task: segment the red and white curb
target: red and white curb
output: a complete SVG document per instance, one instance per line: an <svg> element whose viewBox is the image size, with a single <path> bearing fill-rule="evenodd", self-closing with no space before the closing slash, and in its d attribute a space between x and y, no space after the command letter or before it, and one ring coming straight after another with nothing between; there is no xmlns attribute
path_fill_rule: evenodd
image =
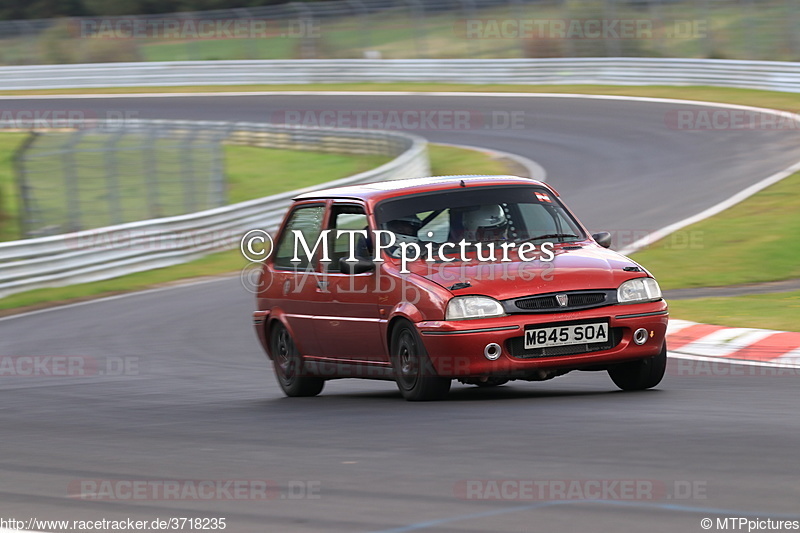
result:
<svg viewBox="0 0 800 533"><path fill-rule="evenodd" d="M800 332L790 332L750 328L735 328L691 322L683 320L670 319L667 331L667 346L672 357L705 360L721 360L733 362L749 362L765 364L771 366L786 366L800 368Z"/></svg>

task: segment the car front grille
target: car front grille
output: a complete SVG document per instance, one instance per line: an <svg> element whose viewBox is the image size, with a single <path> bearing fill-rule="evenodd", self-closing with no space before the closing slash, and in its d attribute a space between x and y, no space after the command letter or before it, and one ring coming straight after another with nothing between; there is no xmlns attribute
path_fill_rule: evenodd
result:
<svg viewBox="0 0 800 533"><path fill-rule="evenodd" d="M540 313L570 311L604 306L616 303L616 291L602 290L600 291L576 291L523 297L505 301L504 306L507 313ZM559 294L566 298L567 302L565 306L560 305L557 298Z"/></svg>
<svg viewBox="0 0 800 533"><path fill-rule="evenodd" d="M525 350L524 345L524 336L515 337L507 340L506 345L507 350L513 357L523 359L542 358L564 356L582 354L611 349L618 345L622 338L622 328L610 328L609 333L609 340L601 343L587 343L572 345L540 348Z"/></svg>

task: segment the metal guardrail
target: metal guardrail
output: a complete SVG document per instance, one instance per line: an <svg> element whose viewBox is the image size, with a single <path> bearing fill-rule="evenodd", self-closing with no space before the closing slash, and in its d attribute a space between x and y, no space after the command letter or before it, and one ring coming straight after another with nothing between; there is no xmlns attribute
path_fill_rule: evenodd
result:
<svg viewBox="0 0 800 533"><path fill-rule="evenodd" d="M257 60L87 64L73 65L0 67L0 87L5 90L23 90L77 88L217 85L225 86L271 84L402 82L542 84L691 85L724 86L800 93L800 63L783 62L727 60L617 57L611 58L499 59L433 60L420 59L396 60L343 59L339 60Z"/></svg>
<svg viewBox="0 0 800 533"><path fill-rule="evenodd" d="M303 189L185 215L143 221L55 236L0 243L0 298L21 291L107 279L126 274L183 263L215 251L232 248L246 231L256 228L270 230L276 228L292 198L300 193L321 187L310 187ZM375 169L323 184L327 187L430 175L426 141L420 137L398 132L289 127L249 123L231 123L146 121L150 124L164 124L226 129L230 131L228 142L258 146L358 153L376 153L396 155L395 159Z"/></svg>

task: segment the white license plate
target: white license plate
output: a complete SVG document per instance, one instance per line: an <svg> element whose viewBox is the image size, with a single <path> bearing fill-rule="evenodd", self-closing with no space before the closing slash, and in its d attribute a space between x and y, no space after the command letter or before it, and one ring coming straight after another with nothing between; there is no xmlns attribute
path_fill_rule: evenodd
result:
<svg viewBox="0 0 800 533"><path fill-rule="evenodd" d="M530 349L591 343L607 342L608 338L608 324L603 322L595 323L538 328L525 329L525 338L524 349Z"/></svg>

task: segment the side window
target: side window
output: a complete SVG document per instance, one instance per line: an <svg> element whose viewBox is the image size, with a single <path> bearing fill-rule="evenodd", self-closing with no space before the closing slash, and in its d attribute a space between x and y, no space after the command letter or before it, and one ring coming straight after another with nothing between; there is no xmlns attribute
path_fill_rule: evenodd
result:
<svg viewBox="0 0 800 533"><path fill-rule="evenodd" d="M274 263L275 267L304 269L308 267L309 263L302 247L297 253L302 262L294 263L290 260L294 257L294 230L301 231L310 250L313 250L321 231L326 206L318 205L311 206L296 208L291 214L278 243ZM317 254L322 250L318 249Z"/></svg>
<svg viewBox="0 0 800 533"><path fill-rule="evenodd" d="M330 238L332 239L331 254L332 261L328 268L334 271L338 271L339 259L350 255L350 235L346 234L336 237L338 230L368 230L368 221L366 213L361 206L349 204L350 205L333 205L330 227L331 231ZM372 255L371 240L368 233L368 238L358 235L354 236L355 256L361 258L368 258Z"/></svg>

